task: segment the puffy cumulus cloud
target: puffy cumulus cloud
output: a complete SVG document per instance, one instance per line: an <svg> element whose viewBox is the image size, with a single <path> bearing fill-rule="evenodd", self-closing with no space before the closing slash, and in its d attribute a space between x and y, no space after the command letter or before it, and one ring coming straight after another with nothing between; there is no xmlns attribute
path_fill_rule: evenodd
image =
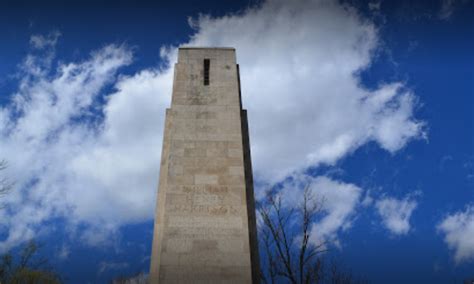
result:
<svg viewBox="0 0 474 284"><path fill-rule="evenodd" d="M392 234L397 235L403 235L407 234L410 230L410 218L413 212L416 208L418 204L416 200L414 200L412 196L407 196L402 199L398 199L391 197L387 197L381 198L375 202L375 206L379 215L382 219L384 225Z"/></svg>
<svg viewBox="0 0 474 284"><path fill-rule="evenodd" d="M86 220L92 220L96 218L122 223L142 221L151 217L154 206L154 200L158 178L165 109L169 102L169 94L161 91L171 89L172 78L171 73L165 74L155 70L145 70L130 77L122 77L115 85L117 91L109 96L107 103L103 108L104 121L99 130L99 134L92 145L79 153L70 161L68 170L74 174L74 182L83 187L87 181L88 186L81 190L75 190L71 192L70 201L76 204L76 213ZM106 207L103 201L108 202Z"/></svg>
<svg viewBox="0 0 474 284"><path fill-rule="evenodd" d="M314 177L303 175L297 175L284 183L280 193L283 197L283 205L287 208L294 208L298 207L302 204L305 188L308 187L309 193L313 200L321 204L321 216L312 225L310 233L312 243L318 245L324 242L329 242L337 246L339 245L338 233L351 227L356 215L357 208L361 205L361 199L362 189L353 184L341 182L325 176Z"/></svg>
<svg viewBox="0 0 474 284"><path fill-rule="evenodd" d="M125 46L109 45L92 53L89 59L79 62L64 62L54 66L54 46L59 34L52 35L31 37L31 44L35 52L27 56L21 68L24 76L11 103L0 109L0 155L10 162L9 174L17 183L17 190L7 197L8 209L0 212L0 227L7 230L5 238L0 240L0 249L4 249L33 236L39 232L44 222L52 218L65 218L68 229L76 235L76 227L87 228L79 237L91 244L101 244L122 225L152 219L158 176L165 109L169 105L173 75L172 65L176 60L176 47L164 47L160 54L167 67L145 69L127 76L118 74L119 68L132 63L132 52ZM240 13L217 18L202 16L191 21L196 31L185 46L232 46L236 48L240 65L244 107L248 108L255 178L272 184L310 165L332 164L365 143L374 141L387 151L395 152L412 139L422 137L423 124L412 117L416 97L399 82L387 83L374 90L363 89L357 74L370 65L379 41L376 27L352 8L337 1L295 1L269 0ZM315 188L335 189L324 193L333 199L327 205L328 215L320 223L325 235L331 237L342 227L350 226L349 217L361 191L357 187L325 178L315 179ZM102 101L103 91L112 89Z"/></svg>
<svg viewBox="0 0 474 284"><path fill-rule="evenodd" d="M172 78L156 70L145 70L130 77L124 76L117 77L117 71L132 62L132 52L125 46L109 45L92 53L86 61L72 63L61 63L54 69L48 69L41 61L41 54L27 56L36 59L25 63L22 67L24 78L20 83L18 92L13 95L12 103L0 109L0 156L9 161L8 176L16 182L16 190L5 196L6 210L1 211L0 226L7 231L6 238L0 241L0 249L6 249L20 242L33 237L41 230L43 222L55 217L67 219L67 228L76 235L78 225L85 225L88 229L80 233L80 238L90 244L102 244L121 224L142 221L150 218L153 211L161 148L161 131L165 106L169 99L169 93L163 93L170 89ZM114 92L108 96L104 105L97 105L102 90L114 83Z"/></svg>
<svg viewBox="0 0 474 284"><path fill-rule="evenodd" d="M291 172L296 171L309 165L332 164L360 146L370 141L375 141L384 149L394 152L403 147L409 140L423 136L423 123L414 119L413 113L416 97L399 82L387 83L374 90L368 90L361 86L357 73L369 67L379 43L379 37L375 25L361 17L354 9L334 1L294 1L270 0L241 14L215 18L203 16L191 21L197 32L187 45L196 46L231 46L236 48L238 63L240 63L243 103L248 110L254 166L258 178L275 181L279 180Z"/></svg>
<svg viewBox="0 0 474 284"><path fill-rule="evenodd" d="M450 249L454 250L454 257L456 262L459 263L466 261L474 260L474 205L470 204L465 210L449 214L438 224L437 229L444 234L444 240Z"/></svg>

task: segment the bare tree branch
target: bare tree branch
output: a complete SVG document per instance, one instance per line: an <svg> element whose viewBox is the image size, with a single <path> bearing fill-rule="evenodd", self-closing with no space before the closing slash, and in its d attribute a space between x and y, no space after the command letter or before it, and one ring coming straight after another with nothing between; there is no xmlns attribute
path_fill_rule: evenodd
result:
<svg viewBox="0 0 474 284"><path fill-rule="evenodd" d="M259 203L258 210L262 221L259 235L263 250L262 260L266 261L265 267L266 271L261 270L261 278L263 283L282 283L283 279L287 283L299 284L320 283L355 283L351 273L346 273L334 266L329 270L325 267L322 256L328 249L329 242L322 240L316 245L313 240L315 231L314 225L317 218L322 216L323 212L325 199L321 198L316 199L308 185L303 190L302 200L298 207L291 208L284 203L282 195L275 191L268 191L265 199Z"/></svg>
<svg viewBox="0 0 474 284"><path fill-rule="evenodd" d="M13 183L11 182L6 178L0 175L0 198L8 193L9 193L13 186ZM0 173L5 170L8 166L7 162L4 160L0 160ZM0 204L0 209L3 208L2 204Z"/></svg>
<svg viewBox="0 0 474 284"><path fill-rule="evenodd" d="M285 278L292 283L305 283L306 268L305 265L307 251L313 251L308 249L309 239L309 230L313 216L317 208L309 206L311 198L309 195L309 190L305 190L304 201L300 207L294 208L284 208L282 198L279 194L269 194L266 199L267 204L260 206L260 212L263 222L262 234L266 257L268 264L268 275L271 283L275 283L277 275ZM303 234L301 236L299 231L294 232L291 227L295 218L302 218L302 226ZM295 236L301 237L301 246L296 254L297 249ZM294 256L298 261L293 261Z"/></svg>

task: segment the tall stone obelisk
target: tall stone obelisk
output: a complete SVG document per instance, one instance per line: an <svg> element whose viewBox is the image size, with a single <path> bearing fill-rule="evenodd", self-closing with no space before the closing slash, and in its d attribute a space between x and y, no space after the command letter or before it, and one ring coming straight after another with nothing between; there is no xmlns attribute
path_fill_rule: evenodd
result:
<svg viewBox="0 0 474 284"><path fill-rule="evenodd" d="M246 111L242 109L240 90L239 68L236 62L235 48L179 48L178 59L175 69L171 108L166 110L166 115L153 243L150 272L150 283L259 283L259 264L252 173Z"/></svg>

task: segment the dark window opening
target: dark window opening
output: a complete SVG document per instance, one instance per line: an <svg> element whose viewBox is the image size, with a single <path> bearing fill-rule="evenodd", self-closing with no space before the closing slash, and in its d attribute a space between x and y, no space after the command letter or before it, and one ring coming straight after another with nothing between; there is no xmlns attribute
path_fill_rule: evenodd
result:
<svg viewBox="0 0 474 284"><path fill-rule="evenodd" d="M204 59L204 85L209 85L210 80L209 79L210 60L211 59Z"/></svg>

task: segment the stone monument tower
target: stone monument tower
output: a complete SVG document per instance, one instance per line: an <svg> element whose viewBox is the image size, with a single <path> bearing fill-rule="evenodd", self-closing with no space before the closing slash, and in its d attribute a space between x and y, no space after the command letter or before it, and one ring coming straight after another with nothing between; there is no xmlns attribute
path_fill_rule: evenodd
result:
<svg viewBox="0 0 474 284"><path fill-rule="evenodd" d="M179 49L178 60L175 69L171 108L167 109L166 115L153 243L150 272L150 283L259 283L259 264L252 173L246 111L242 109L240 90L239 67L236 63L235 48L201 48L187 47Z"/></svg>

